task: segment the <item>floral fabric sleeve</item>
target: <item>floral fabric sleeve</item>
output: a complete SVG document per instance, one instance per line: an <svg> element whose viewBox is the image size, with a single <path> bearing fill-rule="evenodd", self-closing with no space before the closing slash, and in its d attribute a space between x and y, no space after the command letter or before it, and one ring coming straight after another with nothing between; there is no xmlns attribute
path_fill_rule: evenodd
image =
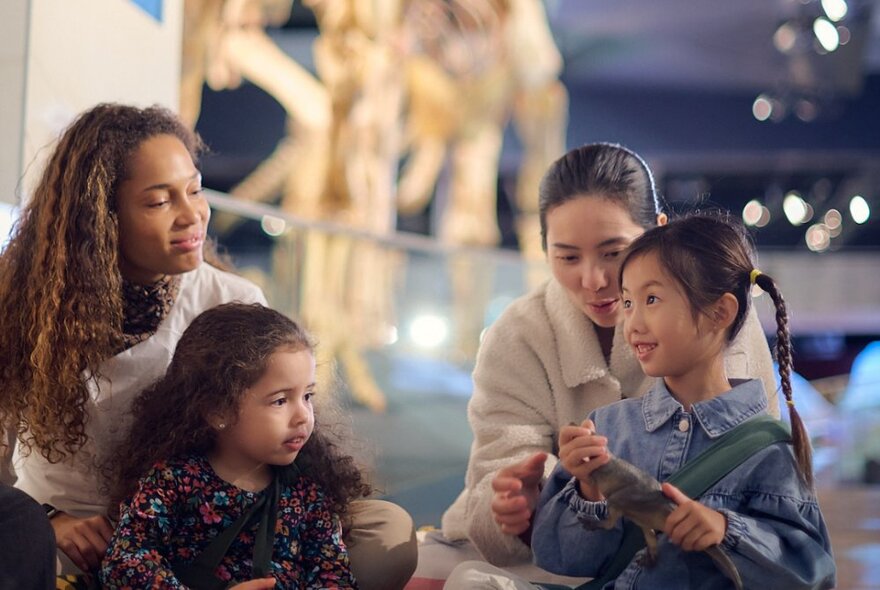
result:
<svg viewBox="0 0 880 590"><path fill-rule="evenodd" d="M303 588L314 589L358 589L357 584L351 572L348 553L342 538L342 528L338 515L331 513L325 499L316 486L312 485L306 488L303 503L306 508L303 518L303 527L300 545Z"/></svg>
<svg viewBox="0 0 880 590"><path fill-rule="evenodd" d="M100 576L103 588L114 588L170 589L185 588L175 577L171 569L168 555L170 548L169 539L173 526L173 507L177 494L168 487L169 472L160 464L153 468L139 483L139 487L129 504L121 507L120 518L103 561Z"/></svg>

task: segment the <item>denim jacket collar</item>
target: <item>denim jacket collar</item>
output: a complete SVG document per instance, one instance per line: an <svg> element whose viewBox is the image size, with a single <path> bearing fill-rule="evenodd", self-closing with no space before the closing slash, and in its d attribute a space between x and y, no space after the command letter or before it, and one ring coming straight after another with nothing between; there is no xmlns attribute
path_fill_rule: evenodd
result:
<svg viewBox="0 0 880 590"><path fill-rule="evenodd" d="M758 414L765 413L767 408L767 400L762 383L758 378L748 380L731 380L732 389L712 399L693 404L691 410L699 423L710 438L716 438ZM658 379L653 388L643 397L642 406L646 430L652 433L670 420L677 412L683 411L683 407L671 394L662 379Z"/></svg>

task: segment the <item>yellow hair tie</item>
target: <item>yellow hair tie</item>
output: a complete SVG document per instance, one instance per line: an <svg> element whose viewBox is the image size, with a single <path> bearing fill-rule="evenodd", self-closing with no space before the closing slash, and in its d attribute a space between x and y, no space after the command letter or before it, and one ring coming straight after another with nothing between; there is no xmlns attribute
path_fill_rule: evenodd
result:
<svg viewBox="0 0 880 590"><path fill-rule="evenodd" d="M760 270L756 269L753 269L750 273L750 282L752 285L756 284L756 281L759 275L763 274Z"/></svg>
<svg viewBox="0 0 880 590"><path fill-rule="evenodd" d="M790 399L786 400L786 402L789 407L793 408L795 407L795 403L793 399Z"/></svg>

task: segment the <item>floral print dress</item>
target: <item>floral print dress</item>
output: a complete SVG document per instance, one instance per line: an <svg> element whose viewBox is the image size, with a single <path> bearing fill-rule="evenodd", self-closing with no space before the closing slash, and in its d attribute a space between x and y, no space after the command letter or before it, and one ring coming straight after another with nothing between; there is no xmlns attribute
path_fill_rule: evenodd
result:
<svg viewBox="0 0 880 590"><path fill-rule="evenodd" d="M260 494L243 490L221 479L213 470L204 456L157 463L141 481L129 504L121 507L120 519L103 561L100 576L102 587L123 589L186 588L175 577L170 564L192 562L217 535L229 526L260 498ZM291 485L281 487L271 567L278 589L356 589L357 585L351 573L338 515L332 513L320 488L307 476L299 476ZM214 574L231 586L251 579L254 540L258 523L240 532Z"/></svg>

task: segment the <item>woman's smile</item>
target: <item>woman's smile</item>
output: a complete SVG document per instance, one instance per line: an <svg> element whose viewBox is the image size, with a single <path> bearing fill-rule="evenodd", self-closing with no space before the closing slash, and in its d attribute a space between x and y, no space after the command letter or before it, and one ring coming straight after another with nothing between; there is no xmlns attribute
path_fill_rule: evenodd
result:
<svg viewBox="0 0 880 590"><path fill-rule="evenodd" d="M174 249L181 252L189 252L201 249L204 242L204 232L200 231L179 239L172 240L171 244Z"/></svg>

